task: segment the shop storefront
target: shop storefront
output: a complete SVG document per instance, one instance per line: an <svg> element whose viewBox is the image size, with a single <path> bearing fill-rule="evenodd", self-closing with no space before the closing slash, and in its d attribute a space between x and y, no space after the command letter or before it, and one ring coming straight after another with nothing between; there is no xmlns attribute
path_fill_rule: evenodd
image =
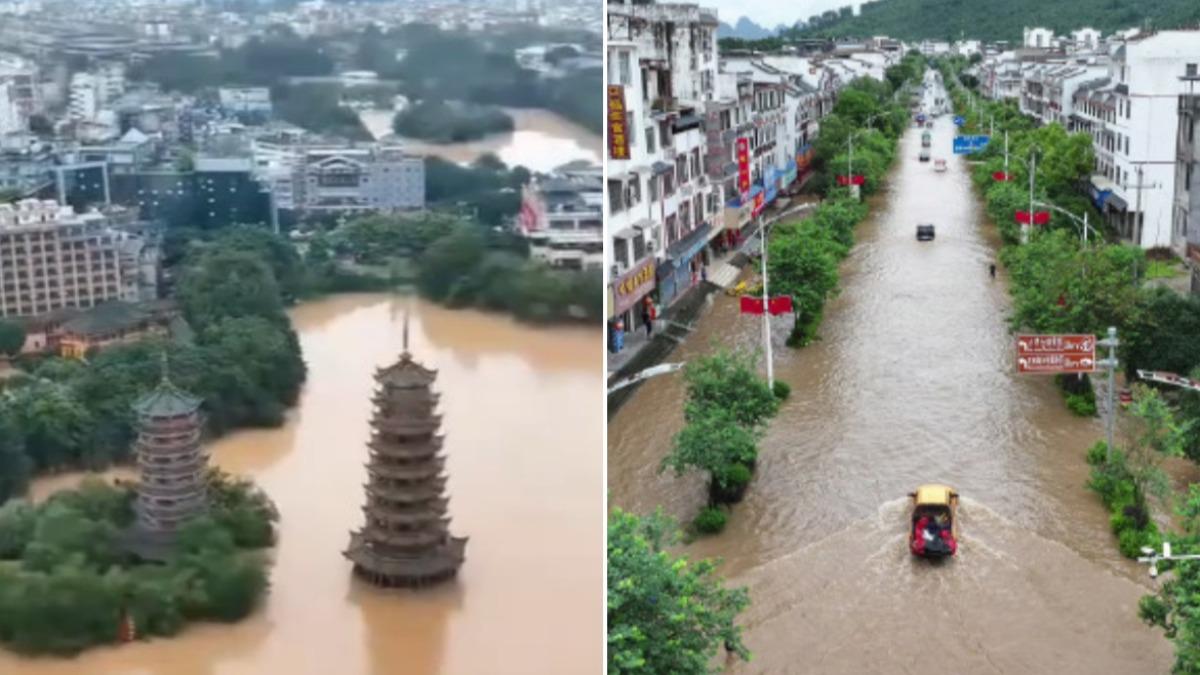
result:
<svg viewBox="0 0 1200 675"><path fill-rule="evenodd" d="M654 291L656 283L656 259L651 255L638 262L627 271L613 281L610 287L610 319L608 323L608 341L610 350L617 351L620 345L614 343L615 334L619 331L625 335L643 328L641 313L638 308L645 297Z"/></svg>
<svg viewBox="0 0 1200 675"><path fill-rule="evenodd" d="M659 267L657 273L657 282L658 298L662 308L666 308L701 279L701 268L704 264L703 253L712 227L710 223L704 223L673 244L668 248L666 258Z"/></svg>

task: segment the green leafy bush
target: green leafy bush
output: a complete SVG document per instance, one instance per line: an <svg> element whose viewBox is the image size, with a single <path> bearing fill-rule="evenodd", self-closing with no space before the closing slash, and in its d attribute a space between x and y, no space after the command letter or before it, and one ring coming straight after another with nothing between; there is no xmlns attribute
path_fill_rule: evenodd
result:
<svg viewBox="0 0 1200 675"><path fill-rule="evenodd" d="M1097 407L1095 402L1094 395L1084 394L1066 394L1066 403L1069 410L1074 414L1081 417L1094 417L1097 412Z"/></svg>
<svg viewBox="0 0 1200 675"><path fill-rule="evenodd" d="M780 401L785 401L790 397L791 389L789 384L780 380L776 380L773 385L773 392L776 398Z"/></svg>
<svg viewBox="0 0 1200 675"><path fill-rule="evenodd" d="M706 534L715 534L721 532L724 528L727 522L727 516L725 511L719 507L709 506L701 510L692 523L694 529L697 533Z"/></svg>

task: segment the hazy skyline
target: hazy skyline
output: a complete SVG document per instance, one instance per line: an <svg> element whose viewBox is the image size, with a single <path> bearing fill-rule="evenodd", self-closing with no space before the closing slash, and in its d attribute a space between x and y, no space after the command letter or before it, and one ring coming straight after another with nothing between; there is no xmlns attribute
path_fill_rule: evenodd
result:
<svg viewBox="0 0 1200 675"><path fill-rule="evenodd" d="M760 0L748 3L744 0L694 0L702 7L716 8L720 20L733 26L743 15L766 29L773 29L780 24L791 26L797 21L828 10L845 6L849 4L857 7L861 3L844 0L808 0L798 3L781 0Z"/></svg>

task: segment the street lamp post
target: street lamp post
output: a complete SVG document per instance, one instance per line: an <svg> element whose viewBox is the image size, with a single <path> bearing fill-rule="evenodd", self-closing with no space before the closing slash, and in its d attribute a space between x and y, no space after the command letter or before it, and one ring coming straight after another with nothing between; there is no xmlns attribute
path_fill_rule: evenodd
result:
<svg viewBox="0 0 1200 675"><path fill-rule="evenodd" d="M1116 347L1120 345L1117 335L1117 328L1109 326L1106 339L1098 341L1099 346L1108 348L1108 358L1097 361L1098 365L1108 370L1108 382L1106 424L1106 436L1107 440L1106 453L1106 464L1111 461L1114 439L1114 429L1116 413L1115 396L1115 373L1118 363L1115 352Z"/></svg>
<svg viewBox="0 0 1200 675"><path fill-rule="evenodd" d="M771 345L771 338L768 305L769 298L768 291L767 262L767 225L763 224L760 228L762 281L763 325L763 336L766 360L768 386L773 390L773 363Z"/></svg>
<svg viewBox="0 0 1200 675"><path fill-rule="evenodd" d="M1173 555L1171 549L1171 545L1169 541L1164 541L1161 555L1150 547L1143 547L1141 550L1144 556L1137 558L1138 563L1149 564L1149 573L1152 578L1156 578L1158 574L1158 562L1162 560L1174 561L1195 560L1200 559L1200 554L1183 554Z"/></svg>

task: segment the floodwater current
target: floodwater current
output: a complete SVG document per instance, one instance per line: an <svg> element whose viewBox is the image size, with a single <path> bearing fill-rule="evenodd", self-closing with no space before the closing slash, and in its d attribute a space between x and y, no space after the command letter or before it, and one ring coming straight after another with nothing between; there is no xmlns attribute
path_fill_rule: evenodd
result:
<svg viewBox="0 0 1200 675"><path fill-rule="evenodd" d="M421 301L355 294L305 303L291 312L310 374L299 404L282 428L238 432L210 444L213 462L228 471L254 478L275 500L281 513L280 533L266 606L241 624L197 624L176 637L88 651L76 659L23 659L0 651L0 672L24 675L267 675L590 674L603 672L603 568L602 347L599 331L569 328L537 329L485 312L448 310ZM400 351L404 307L412 307L411 348L415 358L438 371L453 534L470 537L458 581L424 592L378 589L354 579L341 552L363 520L366 445L374 369L394 362ZM34 499L79 479L77 474L40 480L34 487Z"/></svg>
<svg viewBox="0 0 1200 675"><path fill-rule="evenodd" d="M735 506L725 532L680 548L691 558L720 557L729 583L748 587L752 604L740 620L754 659L730 668L739 673L1054 673L1064 675L1167 673L1172 661L1170 642L1137 619L1137 600L1152 588L1145 569L1120 557L1102 505L1086 488L1085 449L1104 435L1101 423L1071 416L1049 378L1016 375L1012 339L1006 327L1007 280L988 276L999 242L972 189L966 161L951 154L952 120L941 116L933 129L933 157L949 160L946 173L918 161L920 130L905 133L889 184L873 198L873 213L857 230L858 243L842 267L842 293L826 307L820 342L798 351L784 346L790 316L773 320L774 377L791 384L792 393L762 439L758 471L744 502ZM682 378L667 375L644 383L609 422L609 504L643 514L659 507L684 522L703 505L706 491L701 475L655 471L682 423ZM907 552L907 494L922 483L946 482L962 494L960 555L939 565L915 559ZM720 345L761 346L760 318L739 316L736 300L719 294L702 313L693 334L668 360L686 362ZM916 242L916 224L935 223L936 241Z"/></svg>
<svg viewBox="0 0 1200 675"><path fill-rule="evenodd" d="M513 118L514 131L492 134L478 140L455 143L435 143L414 139L401 139L408 150L418 154L436 156L461 164L471 163L486 153L493 153L506 164L512 167L520 165L533 171L546 172L569 162L578 161L600 162L601 137L582 126L552 111L534 108L504 108L505 112ZM392 135L391 123L395 113L390 110L368 110L360 113L360 118L375 138L380 139Z"/></svg>

